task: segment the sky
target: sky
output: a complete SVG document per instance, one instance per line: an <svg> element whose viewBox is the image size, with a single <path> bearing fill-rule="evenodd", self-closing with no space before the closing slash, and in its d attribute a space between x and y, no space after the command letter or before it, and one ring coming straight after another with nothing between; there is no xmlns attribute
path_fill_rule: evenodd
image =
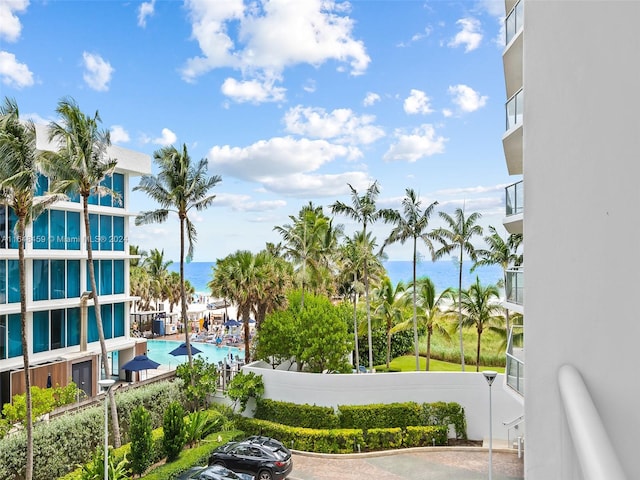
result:
<svg viewBox="0 0 640 480"><path fill-rule="evenodd" d="M193 162L208 158L208 175L219 175L222 181L211 191L217 197L207 211L191 213L198 234L193 261L215 261L243 248L255 252L282 239L273 227L288 224L311 201L331 216L330 205L338 200L351 205L350 185L361 195L374 180L381 186L376 207L400 209L407 187L419 193L423 208L438 201L429 227L443 226L437 211L453 214L456 207L481 214L481 226L495 225L503 235L504 187L518 180L508 176L501 141L505 128L505 93L502 63L504 2L489 0L428 1L380 0L208 0L160 1L1 0L0 5L0 95L16 99L22 117L43 123L57 120L55 110L60 99L71 96L89 116L98 111L104 128L110 131L112 144L151 155L161 147L186 145ZM167 259L179 259L179 230L176 216L164 223L137 227L130 221L129 244L164 250ZM412 247L410 242L385 248L389 260L411 260ZM131 211L154 210L157 206L141 192L131 192ZM334 221L349 235L362 228L348 217L336 215ZM369 228L381 246L392 227L379 222ZM133 177L128 187L136 187L140 178ZM429 250L422 244L419 252L426 257Z"/></svg>

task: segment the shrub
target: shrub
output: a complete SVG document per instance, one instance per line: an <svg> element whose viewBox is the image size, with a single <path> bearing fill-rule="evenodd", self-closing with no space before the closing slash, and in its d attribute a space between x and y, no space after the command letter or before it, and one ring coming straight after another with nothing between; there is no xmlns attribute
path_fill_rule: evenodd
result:
<svg viewBox="0 0 640 480"><path fill-rule="evenodd" d="M151 464L151 455L153 446L152 437L151 415L141 406L135 409L131 416L131 431L130 429L131 445L128 457L130 470L134 474L143 474Z"/></svg>
<svg viewBox="0 0 640 480"><path fill-rule="evenodd" d="M333 408L306 404L302 405L288 402L276 401L268 399L262 399L257 402L257 408L253 418L261 419L292 426L296 426L306 428L338 428L339 424L338 419Z"/></svg>
<svg viewBox="0 0 640 480"><path fill-rule="evenodd" d="M433 446L438 445L447 445L448 426L408 426L406 429L403 441L405 447Z"/></svg>
<svg viewBox="0 0 640 480"><path fill-rule="evenodd" d="M421 425L440 425L448 427L448 425L453 424L456 432L456 439L467 439L466 424L466 419L463 407L455 402L435 402L433 403L426 403L422 405L422 411L421 415L422 419Z"/></svg>
<svg viewBox="0 0 640 480"><path fill-rule="evenodd" d="M164 451L167 457L167 461L171 462L177 458L184 446L185 440L184 410L181 404L177 402L172 402L167 409L164 416L163 427L164 436L163 443Z"/></svg>
<svg viewBox="0 0 640 480"><path fill-rule="evenodd" d="M376 428L367 430L365 437L366 446L368 450L372 450L395 449L400 448L403 444L403 430L400 428Z"/></svg>
<svg viewBox="0 0 640 480"><path fill-rule="evenodd" d="M420 405L414 402L405 402L401 403L379 404L363 405L341 406L338 407L341 428L359 428L363 429L378 428L403 427L411 425L421 425L421 417L422 409Z"/></svg>
<svg viewBox="0 0 640 480"><path fill-rule="evenodd" d="M176 372L176 376L182 380L183 389L191 410L194 411L197 409L206 407L207 401L207 396L216 389L216 384L218 377L216 366L212 363L207 362L203 357L194 357L192 363L191 367L188 362L178 365Z"/></svg>
<svg viewBox="0 0 640 480"><path fill-rule="evenodd" d="M227 392L227 396L237 404L239 402L241 409L243 412L250 398L255 398L257 402L264 393L264 384L262 380L262 376L251 372L246 374L241 371L232 379L228 386Z"/></svg>

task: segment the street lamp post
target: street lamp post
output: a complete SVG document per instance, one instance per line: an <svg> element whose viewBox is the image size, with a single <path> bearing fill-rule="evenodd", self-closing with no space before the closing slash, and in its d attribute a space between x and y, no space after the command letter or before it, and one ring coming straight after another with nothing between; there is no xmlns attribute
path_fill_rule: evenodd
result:
<svg viewBox="0 0 640 480"><path fill-rule="evenodd" d="M497 372L493 371L484 371L483 374L488 384L489 388L489 480L492 480L492 405L491 386L497 375Z"/></svg>
<svg viewBox="0 0 640 480"><path fill-rule="evenodd" d="M114 384L116 380L110 379L103 379L98 381L98 383L101 388L105 393L104 423L104 480L108 480L108 394L110 389Z"/></svg>

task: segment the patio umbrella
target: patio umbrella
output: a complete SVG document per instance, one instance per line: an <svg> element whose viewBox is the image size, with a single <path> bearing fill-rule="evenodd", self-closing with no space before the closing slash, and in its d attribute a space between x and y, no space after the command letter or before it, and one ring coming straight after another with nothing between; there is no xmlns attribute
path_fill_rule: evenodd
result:
<svg viewBox="0 0 640 480"><path fill-rule="evenodd" d="M160 364L148 358L146 354L142 354L134 357L133 359L121 366L122 369L132 371L138 372L144 370L152 369L156 369Z"/></svg>
<svg viewBox="0 0 640 480"><path fill-rule="evenodd" d="M176 356L188 355L186 344L187 343L182 343L181 345L169 352L171 355ZM201 351L201 350L192 345L190 345L191 350L191 354L194 355L202 352Z"/></svg>
<svg viewBox="0 0 640 480"><path fill-rule="evenodd" d="M241 322L237 321L233 319L231 319L223 323L223 325L226 327L236 327L241 325Z"/></svg>

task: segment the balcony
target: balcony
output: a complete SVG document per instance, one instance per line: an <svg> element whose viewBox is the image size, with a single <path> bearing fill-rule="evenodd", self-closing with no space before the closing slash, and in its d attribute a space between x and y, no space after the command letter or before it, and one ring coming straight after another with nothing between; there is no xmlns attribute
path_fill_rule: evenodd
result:
<svg viewBox="0 0 640 480"><path fill-rule="evenodd" d="M523 211L524 207L523 196L523 181L519 181L505 188L505 203L506 207L505 216L503 220L503 224L506 230L510 233L523 233Z"/></svg>
<svg viewBox="0 0 640 480"><path fill-rule="evenodd" d="M524 304L524 270L522 267L518 267L507 270L506 275L505 289L506 303L512 305L505 305L505 307L522 313L523 311L522 307ZM512 307L516 305L516 309Z"/></svg>
<svg viewBox="0 0 640 480"><path fill-rule="evenodd" d="M515 4L509 12L505 20L505 45L509 45L511 41L521 30L523 26L524 22L524 2L520 0Z"/></svg>
<svg viewBox="0 0 640 480"><path fill-rule="evenodd" d="M524 328L520 325L513 325L510 329L507 347L506 358L506 365L505 372L507 385L523 396L524 394L524 363L523 332Z"/></svg>
<svg viewBox="0 0 640 480"><path fill-rule="evenodd" d="M519 175L523 173L522 165L523 151L523 109L524 97L523 90L521 89L509 99L506 104L506 130L502 140L508 171L510 175Z"/></svg>

